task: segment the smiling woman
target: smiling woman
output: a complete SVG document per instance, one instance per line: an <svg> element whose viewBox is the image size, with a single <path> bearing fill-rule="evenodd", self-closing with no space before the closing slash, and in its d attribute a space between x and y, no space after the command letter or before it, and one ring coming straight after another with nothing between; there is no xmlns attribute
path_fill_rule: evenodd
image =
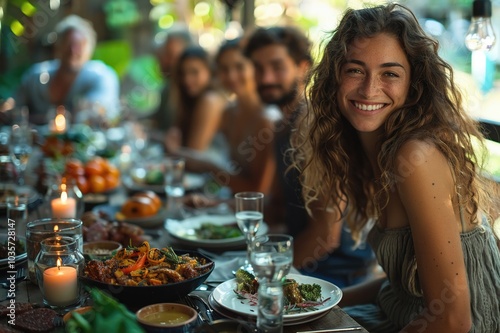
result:
<svg viewBox="0 0 500 333"><path fill-rule="evenodd" d="M358 132L377 132L390 114L404 104L409 90L411 70L407 57L396 37L390 34L383 33L371 38L362 38L355 40L347 55L346 64L342 67L341 76L342 83L338 93L339 106L343 115Z"/></svg>
<svg viewBox="0 0 500 333"><path fill-rule="evenodd" d="M319 197L329 197L329 208L345 215L354 238L360 240L365 234L387 276L387 277L344 290L343 306L356 305L345 309L371 332L500 332L500 302L497 296L500 291L500 252L491 229L491 183L480 173L482 162L470 137L476 137L479 147L484 140L477 122L472 120L464 109L461 95L454 82L452 68L437 54L438 43L425 34L412 12L402 5L390 4L358 10L348 10L326 46L323 57L311 76L309 94L309 109L293 139L295 166L300 170L306 204L311 209ZM347 211L341 208L347 203Z"/></svg>

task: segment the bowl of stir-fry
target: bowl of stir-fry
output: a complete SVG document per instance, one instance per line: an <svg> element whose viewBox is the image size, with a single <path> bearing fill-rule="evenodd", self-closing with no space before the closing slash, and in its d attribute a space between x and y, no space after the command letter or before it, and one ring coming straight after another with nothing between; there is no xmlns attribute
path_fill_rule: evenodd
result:
<svg viewBox="0 0 500 333"><path fill-rule="evenodd" d="M175 250L170 247L154 248L146 241L139 246L120 249L112 258L103 261L97 260L91 260L86 263L83 276L81 278L84 284L101 289L126 305L129 309L134 310L149 304L175 301L191 292L204 282L214 269L214 262L196 251L180 250Z"/></svg>

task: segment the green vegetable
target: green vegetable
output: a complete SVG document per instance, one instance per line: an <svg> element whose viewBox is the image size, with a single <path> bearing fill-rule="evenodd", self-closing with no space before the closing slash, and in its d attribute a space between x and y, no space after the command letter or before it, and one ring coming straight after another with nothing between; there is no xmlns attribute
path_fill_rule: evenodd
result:
<svg viewBox="0 0 500 333"><path fill-rule="evenodd" d="M147 171L145 179L146 184L153 185L161 185L164 183L164 179L163 174L160 170L149 170L151 171Z"/></svg>
<svg viewBox="0 0 500 333"><path fill-rule="evenodd" d="M129 311L126 307L105 293L93 287L90 291L90 295L93 301L93 306L91 310L82 314L73 312L71 317L66 324L65 328L66 332L73 333L101 332L110 333L143 333L145 332L136 320L135 315Z"/></svg>
<svg viewBox="0 0 500 333"><path fill-rule="evenodd" d="M258 287L258 283L254 275L245 270L241 269L238 269L235 274L237 286L237 291L247 292L248 293L255 294L257 291Z"/></svg>
<svg viewBox="0 0 500 333"><path fill-rule="evenodd" d="M318 301L321 297L321 286L317 284L299 284L298 288L303 298L307 301Z"/></svg>
<svg viewBox="0 0 500 333"><path fill-rule="evenodd" d="M164 254L166 258L166 260L174 264L178 264L182 262L182 260L180 259L172 248L173 247L165 247L160 250L162 254Z"/></svg>
<svg viewBox="0 0 500 333"><path fill-rule="evenodd" d="M242 232L236 224L232 225L216 225L212 223L202 223L200 227L195 231L199 239L225 239L238 237L242 236Z"/></svg>

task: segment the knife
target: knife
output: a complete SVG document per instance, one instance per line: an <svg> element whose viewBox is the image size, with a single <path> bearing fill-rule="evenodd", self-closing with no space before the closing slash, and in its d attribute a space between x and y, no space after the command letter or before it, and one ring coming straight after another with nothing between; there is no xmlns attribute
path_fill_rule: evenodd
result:
<svg viewBox="0 0 500 333"><path fill-rule="evenodd" d="M363 329L361 326L356 326L352 327L338 328L326 329L309 331L305 331L295 332L298 333L327 333L342 332L346 332L355 331Z"/></svg>

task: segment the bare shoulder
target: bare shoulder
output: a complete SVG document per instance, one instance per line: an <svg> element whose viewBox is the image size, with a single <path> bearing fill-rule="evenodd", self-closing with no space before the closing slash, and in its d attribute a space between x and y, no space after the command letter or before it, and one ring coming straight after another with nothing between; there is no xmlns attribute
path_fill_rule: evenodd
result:
<svg viewBox="0 0 500 333"><path fill-rule="evenodd" d="M227 101L222 94L216 91L208 91L203 94L197 104L196 108L194 112L194 116L198 118L199 117L203 118L208 117L216 116L218 118L223 114L226 108Z"/></svg>
<svg viewBox="0 0 500 333"><path fill-rule="evenodd" d="M422 167L428 168L433 167L448 168L449 166L445 155L431 142L420 140L409 140L402 145L398 150L396 154L395 167L396 165L397 170L416 171Z"/></svg>
<svg viewBox="0 0 500 333"><path fill-rule="evenodd" d="M451 190L454 184L451 167L445 155L440 151L438 147L431 142L420 140L410 140L402 145L396 154L395 169L396 174L399 179L398 183L400 188L407 186L420 188L429 185L441 184L444 189Z"/></svg>
<svg viewBox="0 0 500 333"><path fill-rule="evenodd" d="M224 95L220 92L216 90L209 90L205 92L201 98L201 103L219 104L224 105L228 102Z"/></svg>

